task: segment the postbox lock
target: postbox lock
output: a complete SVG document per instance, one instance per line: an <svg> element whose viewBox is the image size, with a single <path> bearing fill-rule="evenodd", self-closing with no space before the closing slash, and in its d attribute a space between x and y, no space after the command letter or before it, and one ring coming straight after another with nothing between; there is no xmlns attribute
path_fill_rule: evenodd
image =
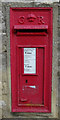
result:
<svg viewBox="0 0 60 120"><path fill-rule="evenodd" d="M28 83L28 80L26 80L26 83Z"/></svg>

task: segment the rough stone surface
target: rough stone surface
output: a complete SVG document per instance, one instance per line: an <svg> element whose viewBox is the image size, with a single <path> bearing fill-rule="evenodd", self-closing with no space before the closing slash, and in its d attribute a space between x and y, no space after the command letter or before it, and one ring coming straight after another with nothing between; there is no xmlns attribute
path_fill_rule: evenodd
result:
<svg viewBox="0 0 60 120"><path fill-rule="evenodd" d="M58 62L58 96L59 94L58 98L58 102L59 114L59 119L60 117L60 5L59 3L58 12L58 59L59 57Z"/></svg>
<svg viewBox="0 0 60 120"><path fill-rule="evenodd" d="M35 2L48 3L59 2L59 0L12 0L14 1L10 0L2 0L2 2L23 2L21 1L26 2L31 2L31 1Z"/></svg>
<svg viewBox="0 0 60 120"><path fill-rule="evenodd" d="M0 2L0 120L2 117L2 103L1 105L2 97L2 4Z"/></svg>
<svg viewBox="0 0 60 120"><path fill-rule="evenodd" d="M9 0L3 0L2 1L2 9L2 11L0 7L0 20L2 17L2 32L4 32L0 34L2 37L2 44L1 41L0 39L0 46L2 45L2 52L0 49L0 58L2 57L3 61L2 59L2 67L0 69L2 68L3 69L2 82L0 82L0 89L1 87L0 91L1 93L0 98L1 96L0 101L0 119L1 117L6 118L16 118L18 117L19 119L28 118L28 119L33 118L37 119L38 117L40 120L41 116L43 118L47 117L46 118L49 116L52 117L58 117L58 113L60 118L60 4L50 4L52 5L48 4L42 4L38 3L41 1L37 0L32 0L27 2L27 0L19 0L20 3L15 3L18 2L18 0L16 0L16 2L11 3L7 3L6 2L6 1L10 2L9 1ZM53 79L52 84L53 82L52 95L52 109L53 109L52 113L53 113L52 115L48 114L30 113L26 114L28 113L11 113L11 89L10 85L11 87L11 81L10 83L11 78L10 73L10 62L9 64L10 58L10 32L9 28L10 30L9 21L9 7L12 7L10 6L15 7L40 7L44 6L42 7L47 7L51 6L54 7L53 18L54 16L54 28L53 32L54 34L53 39L54 37L53 42L53 74L52 72ZM57 29L57 19L58 21L58 32ZM58 93L57 90L57 82L58 84ZM59 12L59 18L58 15L56 17L56 13L57 15ZM58 40L57 37L57 31L58 33ZM52 2L52 0L48 0L51 2ZM58 53L57 55L57 51L58 49ZM59 56L59 60L57 59ZM13 0L11 0L10 1L11 2ZM46 0L45 0L46 2L48 1ZM5 1L5 4L4 2L3 1ZM58 8L58 13L57 11ZM58 68L59 65L59 70ZM58 43L58 47L57 45ZM57 65L58 63L58 67ZM1 73L0 75L1 77ZM59 112L58 110L59 108ZM45 120L44 118L43 120ZM44 0L43 1L44 3ZM25 2L27 3L24 3ZM29 2L31 3L28 3ZM1 28L1 25L0 27ZM0 30L1 32L1 29Z"/></svg>
<svg viewBox="0 0 60 120"><path fill-rule="evenodd" d="M10 118L12 119L8 118L4 118L1 120L60 120L60 119L56 118L51 118L53 119L49 118L50 119L46 118L26 118L28 119L24 118Z"/></svg>

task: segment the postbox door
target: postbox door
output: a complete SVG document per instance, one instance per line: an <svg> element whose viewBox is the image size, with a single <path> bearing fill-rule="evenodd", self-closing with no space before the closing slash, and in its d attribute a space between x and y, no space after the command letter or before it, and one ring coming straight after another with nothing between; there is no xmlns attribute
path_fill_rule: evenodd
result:
<svg viewBox="0 0 60 120"><path fill-rule="evenodd" d="M25 34L25 32L23 32L18 35L17 33L16 36L17 41L16 52L17 50L16 54L17 58L16 56L17 64L17 71L18 89L19 93L18 94L18 106L28 106L26 105L35 106L44 106L44 89L45 73L45 65L47 66L46 62L45 64L46 58L47 57L48 57L46 53L46 50L48 50L48 36L47 39L45 34L42 39L42 35L41 37L40 35L38 39L38 35L35 35L35 33L37 34L38 32L34 32L34 30L30 32L29 33L27 36L28 31L27 29ZM39 31L39 32L41 35L41 31ZM38 31L37 29L36 31ZM32 36L31 34L32 32ZM26 46L25 44L26 42ZM44 30L43 31L44 33Z"/></svg>
<svg viewBox="0 0 60 120"><path fill-rule="evenodd" d="M44 82L43 78L44 74L44 67L43 69L44 65L43 67L44 63L44 48L42 47L38 48L34 48L32 47L30 48L19 48L17 49L18 59L17 63L20 69L19 69L18 73L20 72L19 76L18 80L19 78L19 93L18 100L18 104L22 104L20 105L25 104L25 105L27 104L31 104L36 106L37 104L38 106L40 105L38 104L43 105L44 99L43 101L44 88L43 84L44 85L43 81Z"/></svg>

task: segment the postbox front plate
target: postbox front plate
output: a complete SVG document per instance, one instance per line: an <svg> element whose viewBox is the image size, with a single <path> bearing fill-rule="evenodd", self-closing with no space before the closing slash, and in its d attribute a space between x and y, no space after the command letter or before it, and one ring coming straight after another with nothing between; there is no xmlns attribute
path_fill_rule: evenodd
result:
<svg viewBox="0 0 60 120"><path fill-rule="evenodd" d="M10 11L10 46L11 64L11 90L12 98L11 96L12 104L12 112L51 112L51 92L52 68L52 8L48 7L50 8L11 8Z"/></svg>

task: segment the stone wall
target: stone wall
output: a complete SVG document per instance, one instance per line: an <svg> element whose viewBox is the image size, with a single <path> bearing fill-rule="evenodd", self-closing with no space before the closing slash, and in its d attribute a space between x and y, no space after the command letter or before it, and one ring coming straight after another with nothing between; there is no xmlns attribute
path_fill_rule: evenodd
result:
<svg viewBox="0 0 60 120"><path fill-rule="evenodd" d="M0 42L1 42L0 44L1 48L0 57L0 59L2 55L2 67L0 69L1 71L3 68L3 71L0 75L2 75L2 82L0 82L0 95L1 93L0 98L0 111L1 109L0 115L0 119L1 117L6 118L18 118L16 117L21 118L48 118L46 117L53 118L58 118L58 113L60 118L60 94L59 96L60 88L60 4L56 3L50 4L43 4L39 3L39 0L38 1L38 3L36 0L32 0L28 3L25 3L27 0L26 1L24 0L25 2L21 2L21 1L18 3L12 2L14 3L7 3L8 0L7 1L2 0L2 9L0 9L0 14L2 18L2 34L0 29ZM24 114L22 113L11 113L11 86L10 65L10 30L9 21L10 23L9 18L10 14L9 13L9 8L12 7L47 7L45 6L49 7L49 6L53 7L54 11L53 14L53 20L54 18L53 22L54 26L53 24L53 34L54 32L53 39L53 65L52 82L53 86L52 87L52 114L42 114L36 113L38 114L31 113L27 113L29 114L25 113ZM58 34L58 40L57 37L57 32ZM57 20L58 22L58 27L57 24ZM59 16L58 18L58 14L59 12ZM57 58L57 54L59 56ZM58 67L59 65L59 69L58 71ZM58 58L59 57L59 60L58 62ZM2 41L1 39L2 36ZM1 3L0 5L1 7ZM58 43L58 47L57 45ZM52 3L52 0L51 1Z"/></svg>
<svg viewBox="0 0 60 120"><path fill-rule="evenodd" d="M8 99L7 101L8 97L7 94L9 94L8 91L8 87L7 89L8 84L7 73L7 37L6 28L7 30L6 25L6 9L4 5L4 8L2 4L2 11L5 11L3 12L5 13L2 12L2 54L3 52L2 57L2 74L3 72L2 77L2 116L3 118L3 112L4 114L4 118L6 115L6 113L4 112L3 111L7 111L8 111L7 104L6 106ZM7 114L8 114L9 113L7 113Z"/></svg>
<svg viewBox="0 0 60 120"><path fill-rule="evenodd" d="M0 118L2 118L2 4L0 2Z"/></svg>
<svg viewBox="0 0 60 120"><path fill-rule="evenodd" d="M58 59L59 57L58 62L58 89L59 95L58 99L59 99L58 105L59 109L59 117L60 115L60 3L58 6Z"/></svg>
<svg viewBox="0 0 60 120"><path fill-rule="evenodd" d="M2 0L2 2L34 2L45 3L45 4L48 3L49 4L55 2L59 2L59 0L42 0L44 1L40 0L12 0L14 1L10 0Z"/></svg>

